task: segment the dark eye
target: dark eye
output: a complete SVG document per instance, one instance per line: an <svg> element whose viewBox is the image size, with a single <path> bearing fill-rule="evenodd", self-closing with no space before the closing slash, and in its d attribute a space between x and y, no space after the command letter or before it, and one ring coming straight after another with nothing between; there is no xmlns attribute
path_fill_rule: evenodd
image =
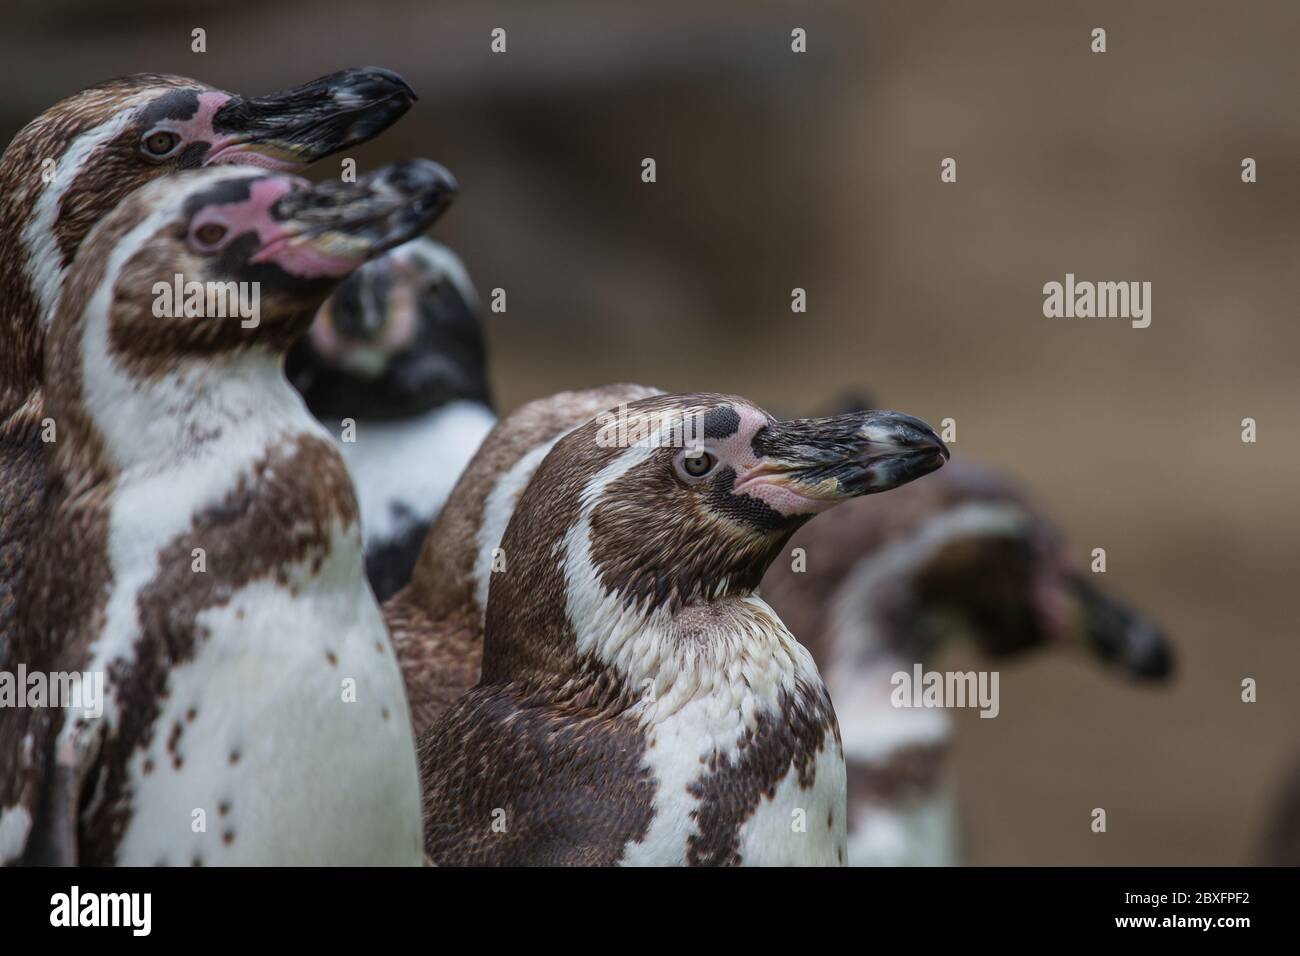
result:
<svg viewBox="0 0 1300 956"><path fill-rule="evenodd" d="M180 137L175 133L164 130L151 133L145 137L142 144L145 152L154 157L162 157L168 155L176 148L180 141Z"/></svg>
<svg viewBox="0 0 1300 956"><path fill-rule="evenodd" d="M711 454L707 452L700 452L694 455L688 454L682 458L682 469L687 475L697 478L702 477L710 472L717 463L717 459Z"/></svg>
<svg viewBox="0 0 1300 956"><path fill-rule="evenodd" d="M213 222L202 225L194 232L194 239L200 244L207 247L214 247L222 241L227 233L226 227L218 223Z"/></svg>

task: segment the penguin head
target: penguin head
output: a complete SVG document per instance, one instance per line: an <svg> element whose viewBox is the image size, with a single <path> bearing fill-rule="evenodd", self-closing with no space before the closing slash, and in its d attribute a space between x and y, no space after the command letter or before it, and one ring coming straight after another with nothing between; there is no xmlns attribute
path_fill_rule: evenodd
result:
<svg viewBox="0 0 1300 956"><path fill-rule="evenodd" d="M415 96L398 74L376 68L355 68L332 74L295 88L255 98L242 97L184 77L154 74L132 75L90 87L56 104L19 132L0 158L0 176L21 199L3 205L14 216L24 207L35 238L27 257L54 252L65 268L84 237L127 193L165 174L217 164L247 165L280 170L296 170L322 157L371 138L403 115ZM51 235L42 240L41 218Z"/></svg>
<svg viewBox="0 0 1300 956"><path fill-rule="evenodd" d="M655 395L603 413L560 439L544 458L521 496L501 543L509 572L492 576L486 622L488 639L507 631L527 643L574 633L609 633L611 609L638 619L751 595L783 543L803 522L847 499L890 489L940 468L948 450L925 422L887 410L781 422L744 398L713 394ZM484 668L485 680L491 663L504 661L489 646Z"/></svg>
<svg viewBox="0 0 1300 956"><path fill-rule="evenodd" d="M345 280L320 309L308 334L291 349L286 362L286 373L317 417L402 418L461 399L491 407L478 297L462 263L448 248L423 237L401 246L366 264Z"/></svg>
<svg viewBox="0 0 1300 956"><path fill-rule="evenodd" d="M93 230L73 266L57 325L63 324L65 337L106 318L110 357L121 364L174 362L255 348L283 351L307 328L318 306L337 284L372 257L407 240L431 224L448 206L457 188L449 173L435 163L417 159L384 167L351 184L332 181L314 186L292 175L236 168L199 170L156 181L133 194Z"/></svg>

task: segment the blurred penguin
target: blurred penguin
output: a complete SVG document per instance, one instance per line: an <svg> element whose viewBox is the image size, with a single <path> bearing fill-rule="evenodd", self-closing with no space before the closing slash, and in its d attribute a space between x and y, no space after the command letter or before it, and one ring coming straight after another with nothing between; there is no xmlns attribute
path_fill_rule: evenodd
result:
<svg viewBox="0 0 1300 956"><path fill-rule="evenodd" d="M321 307L308 336L289 353L285 370L313 414L339 439L360 503L368 578L381 602L408 583L426 533L462 471L495 420L486 373L486 349L479 317L479 298L460 259L446 247L424 238L405 244L359 270Z"/></svg>
<svg viewBox="0 0 1300 956"><path fill-rule="evenodd" d="M1135 680L1157 682L1169 678L1173 654L1159 624L1097 587L1094 576L1073 562L1069 545L1050 520L1005 475L956 460L934 476L891 492L888 501L855 500L838 509L836 521L813 523L797 532L762 581L762 595L814 655L829 690L840 722L848 779L849 865L951 865L960 861L951 766L953 725L947 710L901 706L895 703L901 673L913 679L916 666L925 667L945 641L968 639L994 667L1009 658L1055 647L1095 659L1114 672ZM871 408L872 402L857 395L836 409Z"/></svg>

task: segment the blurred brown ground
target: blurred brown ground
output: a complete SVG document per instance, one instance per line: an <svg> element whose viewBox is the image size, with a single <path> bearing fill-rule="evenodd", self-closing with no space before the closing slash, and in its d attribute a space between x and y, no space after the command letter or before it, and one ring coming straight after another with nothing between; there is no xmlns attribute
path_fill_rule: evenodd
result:
<svg viewBox="0 0 1300 956"><path fill-rule="evenodd" d="M1296 381L1300 132L1296 100L1300 6L1280 3L881 3L662 2L641 11L589 0L545 3L162 2L49 0L0 11L0 142L57 98L105 77L138 71L178 71L239 92L259 93L346 66L374 62L403 72L422 99L391 134L355 153L362 167L417 153L445 162L464 191L434 235L457 247L482 290L508 289L509 313L488 317L496 387L503 408L556 389L622 380L742 393L785 414L818 409L845 388L868 388L886 405L959 425L955 451L1017 474L1071 535L1081 561L1095 545L1108 549L1109 586L1161 617L1178 644L1180 675L1168 691L1125 686L1084 661L1048 655L1003 670L1001 719L960 715L959 762L969 863L1228 864L1255 860L1271 798L1300 741L1296 592L1300 405ZM1069 272L1088 280L1151 280L1154 324L1043 318L1041 285ZM974 654L954 647L937 664L974 667ZM809 30L809 54L789 52L791 27ZM507 28L509 53L489 53L489 29ZM808 315L788 311L793 286L809 290ZM1109 53L1089 53L1089 30L1107 28ZM1259 680L1259 703L1238 702L1244 676ZM189 53L189 30L207 29L209 53ZM1258 419L1259 444L1241 444L1239 421ZM1241 157L1259 161L1259 183L1240 183ZM939 161L957 158L958 184L940 184ZM1107 808L1109 833L1089 832L1089 811ZM657 158L659 183L639 182L643 156Z"/></svg>

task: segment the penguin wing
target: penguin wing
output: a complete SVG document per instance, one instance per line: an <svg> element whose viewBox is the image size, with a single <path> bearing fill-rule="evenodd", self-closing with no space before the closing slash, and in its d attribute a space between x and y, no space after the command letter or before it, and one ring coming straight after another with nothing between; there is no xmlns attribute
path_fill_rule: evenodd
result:
<svg viewBox="0 0 1300 956"><path fill-rule="evenodd" d="M656 784L644 761L645 739L630 721L604 712L541 703L510 685L479 685L430 726L419 748L425 808L425 849L438 865L608 866L619 862L628 843L642 839L651 823Z"/></svg>

